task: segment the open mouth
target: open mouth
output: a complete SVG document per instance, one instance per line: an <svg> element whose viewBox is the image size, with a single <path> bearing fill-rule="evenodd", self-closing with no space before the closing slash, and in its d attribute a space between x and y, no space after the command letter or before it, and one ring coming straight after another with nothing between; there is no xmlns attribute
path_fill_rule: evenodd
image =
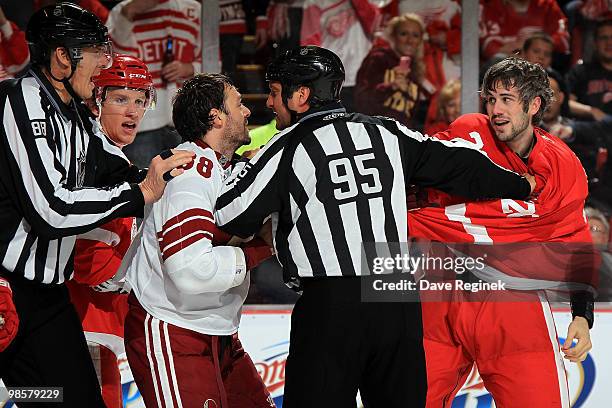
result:
<svg viewBox="0 0 612 408"><path fill-rule="evenodd" d="M509 120L499 119L497 119L493 121L493 124L498 127L501 127L506 125L511 122L507 121Z"/></svg>
<svg viewBox="0 0 612 408"><path fill-rule="evenodd" d="M130 131L132 131L136 129L136 123L130 122L125 122L121 125L123 129Z"/></svg>

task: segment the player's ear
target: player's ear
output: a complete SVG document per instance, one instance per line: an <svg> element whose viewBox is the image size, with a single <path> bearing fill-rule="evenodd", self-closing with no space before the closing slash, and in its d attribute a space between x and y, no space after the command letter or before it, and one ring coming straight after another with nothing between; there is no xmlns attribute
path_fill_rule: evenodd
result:
<svg viewBox="0 0 612 408"><path fill-rule="evenodd" d="M214 108L210 110L210 114L209 115L213 118L213 122L212 124L213 128L222 128L225 122L225 115L221 110Z"/></svg>
<svg viewBox="0 0 612 408"><path fill-rule="evenodd" d="M54 49L51 53L50 58L50 64L51 68L53 74L62 77L59 75L65 75L69 73L71 68L71 62L67 48L59 47Z"/></svg>
<svg viewBox="0 0 612 408"><path fill-rule="evenodd" d="M537 96L530 102L529 107L529 114L534 115L538 112L541 106L541 98L538 96Z"/></svg>
<svg viewBox="0 0 612 408"><path fill-rule="evenodd" d="M311 91L309 87L301 86L300 86L296 92L296 96L298 97L298 102L300 106L307 104L309 99L310 93Z"/></svg>
<svg viewBox="0 0 612 408"><path fill-rule="evenodd" d="M68 54L68 50L62 47L59 47L54 50L53 51L53 56L58 63L60 67L65 68L71 67L70 66L70 57Z"/></svg>

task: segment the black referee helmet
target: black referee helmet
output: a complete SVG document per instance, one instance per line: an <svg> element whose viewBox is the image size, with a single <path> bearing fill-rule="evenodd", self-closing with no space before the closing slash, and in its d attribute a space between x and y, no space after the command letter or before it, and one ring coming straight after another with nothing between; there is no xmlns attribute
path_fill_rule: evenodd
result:
<svg viewBox="0 0 612 408"><path fill-rule="evenodd" d="M26 39L29 46L31 62L36 65L49 65L50 54L58 47L67 48L74 71L77 64L82 58L82 47L102 46L108 54L112 56L112 49L108 34L108 30L94 14L72 3L61 2L54 5L44 7L33 14L28 23L26 31Z"/></svg>
<svg viewBox="0 0 612 408"><path fill-rule="evenodd" d="M287 101L294 91L300 86L305 86L311 89L310 106L317 107L330 102L340 101L340 93L345 77L344 67L339 57L333 51L317 46L303 46L287 51L279 56L267 67L266 80L281 83L283 101L287 106Z"/></svg>

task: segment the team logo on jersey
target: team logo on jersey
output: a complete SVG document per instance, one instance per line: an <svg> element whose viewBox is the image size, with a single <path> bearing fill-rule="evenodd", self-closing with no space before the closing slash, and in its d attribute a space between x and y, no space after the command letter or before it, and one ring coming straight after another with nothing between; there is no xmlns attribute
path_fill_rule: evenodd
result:
<svg viewBox="0 0 612 408"><path fill-rule="evenodd" d="M215 400L211 399L207 399L204 403L203 408L218 408L218 406Z"/></svg>

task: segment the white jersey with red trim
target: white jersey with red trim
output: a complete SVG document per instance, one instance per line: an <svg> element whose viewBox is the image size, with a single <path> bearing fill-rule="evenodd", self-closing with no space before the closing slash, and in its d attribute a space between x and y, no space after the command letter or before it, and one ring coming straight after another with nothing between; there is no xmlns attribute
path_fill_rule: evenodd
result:
<svg viewBox="0 0 612 408"><path fill-rule="evenodd" d="M122 14L122 8L131 1L127 0L118 4L111 10L106 24L116 52L136 56L146 64L153 78L157 96L157 104L155 109L147 112L140 127L140 131L146 131L160 128L172 124L171 110L171 102L177 88L180 84L162 81L161 73L165 49L168 36L173 39L173 53L175 61L193 64L194 72L201 72L201 51L200 26L201 4L194 0L161 0L153 7L144 13L136 15L132 21L128 19Z"/></svg>
<svg viewBox="0 0 612 408"><path fill-rule="evenodd" d="M236 333L239 323L240 311L249 287L245 258L241 248L229 246L212 246L213 239L216 234L215 220L212 212L224 180L229 175L230 167L224 168L215 152L202 141L183 143L176 148L195 152L196 157L183 174L169 182L162 197L145 215L141 233L137 236L124 261L128 269L126 278L139 302L148 313L163 321L204 334L225 335Z"/></svg>

